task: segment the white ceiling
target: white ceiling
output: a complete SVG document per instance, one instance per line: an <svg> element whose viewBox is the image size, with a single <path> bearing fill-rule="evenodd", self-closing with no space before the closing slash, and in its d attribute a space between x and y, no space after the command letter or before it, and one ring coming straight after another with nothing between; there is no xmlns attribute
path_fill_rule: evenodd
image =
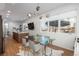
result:
<svg viewBox="0 0 79 59"><path fill-rule="evenodd" d="M36 6L39 4L35 3L3 3L5 4L0 3L0 12L3 16L3 19L5 19L9 21L25 21L23 20L28 19L27 15L29 12L34 13L34 12L38 13L39 13L39 15L51 10L55 9L65 4L63 3L39 3L40 9L38 12L36 12ZM7 18L6 15L8 12L6 11L10 10L11 12L9 16ZM33 17L33 16L32 15L32 17Z"/></svg>

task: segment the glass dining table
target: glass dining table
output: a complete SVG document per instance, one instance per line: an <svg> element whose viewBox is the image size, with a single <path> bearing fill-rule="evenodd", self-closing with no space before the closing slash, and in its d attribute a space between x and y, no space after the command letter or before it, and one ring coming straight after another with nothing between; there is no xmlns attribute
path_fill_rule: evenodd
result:
<svg viewBox="0 0 79 59"><path fill-rule="evenodd" d="M32 41L36 44L38 44L42 45L41 49L42 48L41 54L42 53L43 56L47 56L46 53L46 48L50 43L51 45L53 40L46 36L41 36L39 41L37 40L30 40ZM26 52L26 47L25 50L19 51L22 52L22 56L24 52L24 56L27 52L28 53L27 56L30 56L30 54L29 54L31 49L29 48L28 52L27 50ZM52 54L52 50L51 48L51 52ZM35 39L36 39L36 38L35 37ZM22 45L22 47L23 47L23 46ZM20 49L21 49L21 48L20 47Z"/></svg>

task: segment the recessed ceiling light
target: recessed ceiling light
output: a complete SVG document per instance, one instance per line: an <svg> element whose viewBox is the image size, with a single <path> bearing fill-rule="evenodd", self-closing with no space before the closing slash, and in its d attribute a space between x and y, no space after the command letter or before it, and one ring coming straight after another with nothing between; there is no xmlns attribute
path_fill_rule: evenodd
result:
<svg viewBox="0 0 79 59"><path fill-rule="evenodd" d="M8 9L8 13L11 13L10 9L9 11Z"/></svg>
<svg viewBox="0 0 79 59"><path fill-rule="evenodd" d="M27 16L31 17L32 16L31 13L28 13Z"/></svg>

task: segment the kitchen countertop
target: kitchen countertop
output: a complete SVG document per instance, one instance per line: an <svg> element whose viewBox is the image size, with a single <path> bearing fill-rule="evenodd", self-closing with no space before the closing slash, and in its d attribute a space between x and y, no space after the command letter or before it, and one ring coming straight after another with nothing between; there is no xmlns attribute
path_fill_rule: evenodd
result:
<svg viewBox="0 0 79 59"><path fill-rule="evenodd" d="M27 32L14 32L19 34L22 33L29 33Z"/></svg>

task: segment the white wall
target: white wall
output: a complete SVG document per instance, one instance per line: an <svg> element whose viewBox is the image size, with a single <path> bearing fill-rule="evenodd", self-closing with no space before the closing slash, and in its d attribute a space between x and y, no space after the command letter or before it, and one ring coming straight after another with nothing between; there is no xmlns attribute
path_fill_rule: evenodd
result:
<svg viewBox="0 0 79 59"><path fill-rule="evenodd" d="M47 14L51 15L50 16L48 20L55 19L64 19L65 18L77 16L77 11L76 13L77 5L66 5L68 6L64 6L54 10L41 15L33 18L26 21L26 23L33 22L34 22L35 28L34 30L29 30L29 34L32 35L41 34L39 35L44 35L52 37L55 37L56 40L52 43L54 44L61 47L71 50L73 50L73 48L75 37L75 32L74 34L70 34L57 32L58 33L46 32L40 32L40 23L39 19L40 21L39 17L41 16L45 17L42 19L46 19L45 16Z"/></svg>
<svg viewBox="0 0 79 59"><path fill-rule="evenodd" d="M14 27L18 28L20 24L21 23L9 21L4 22L6 21L3 21L3 29L4 35L8 33L7 32L8 30L11 37L14 30L13 29L13 27ZM8 25L8 29L6 29L5 23L9 24Z"/></svg>
<svg viewBox="0 0 79 59"><path fill-rule="evenodd" d="M79 39L79 7L77 10L77 25L76 29L78 30L76 30L77 34L76 34Z"/></svg>

